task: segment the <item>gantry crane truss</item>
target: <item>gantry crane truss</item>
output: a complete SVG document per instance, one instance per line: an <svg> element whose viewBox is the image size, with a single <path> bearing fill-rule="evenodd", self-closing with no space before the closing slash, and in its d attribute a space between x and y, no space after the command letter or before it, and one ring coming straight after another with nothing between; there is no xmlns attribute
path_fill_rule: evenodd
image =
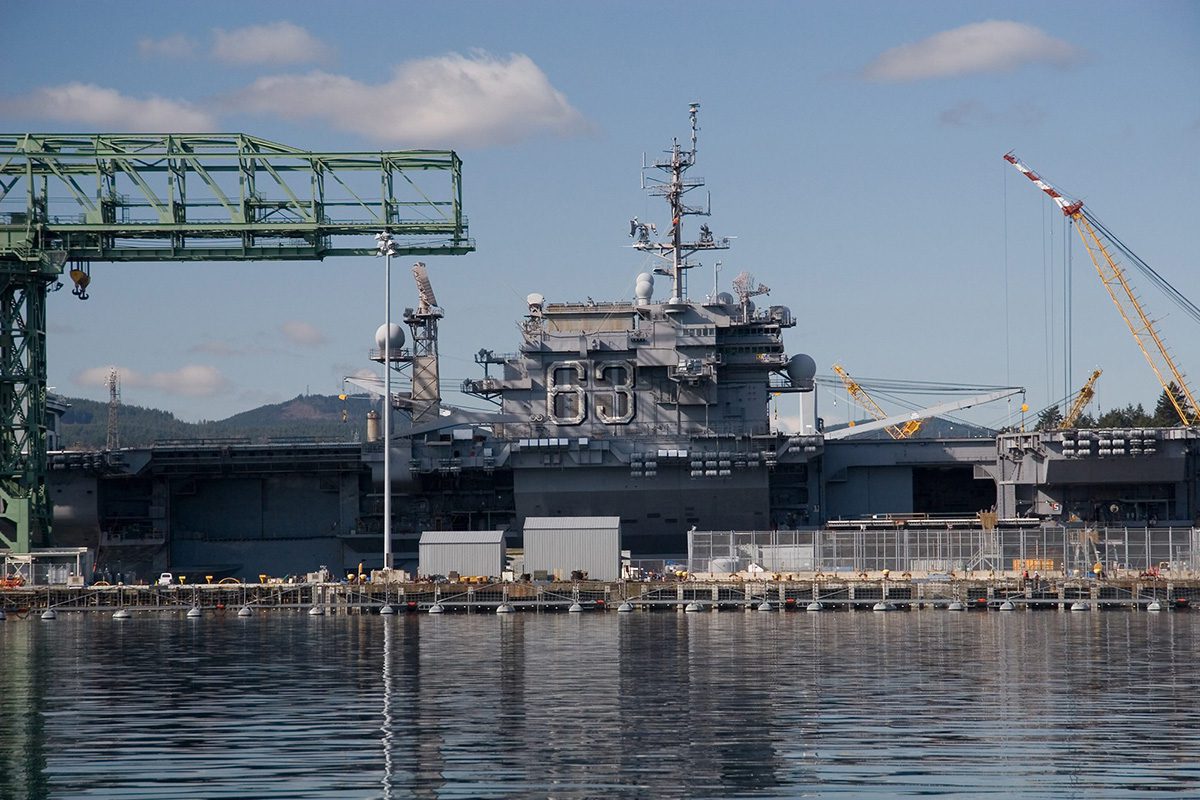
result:
<svg viewBox="0 0 1200 800"><path fill-rule="evenodd" d="M1085 210L1083 201L1067 199L1010 152L1003 157L1055 201L1065 216L1072 221L1105 288L1177 413L1184 426L1197 425L1198 405L1181 370L1175 363L1154 324L1137 298L1124 270L1112 254L1112 249L1123 250L1130 255L1127 249L1112 240L1106 229Z"/></svg>
<svg viewBox="0 0 1200 800"><path fill-rule="evenodd" d="M852 398L877 420L884 420L889 416L874 400L861 385L854 381L841 365L835 364L832 368L842 381ZM920 420L910 419L900 425L890 424L883 427L893 439L905 439L909 438L920 430L922 424Z"/></svg>
<svg viewBox="0 0 1200 800"><path fill-rule="evenodd" d="M1097 367L1091 374L1077 395L1070 409L1058 426L1059 430L1064 430L1072 428L1078 420L1086 407L1091 401L1095 394L1094 386L1103 371Z"/></svg>
<svg viewBox="0 0 1200 800"><path fill-rule="evenodd" d="M244 134L0 134L0 535L0 545L20 554L49 539L51 508L46 489L46 298L68 264L79 295L85 296L91 262L317 260L333 256L378 255L371 235L385 230L400 238L396 255L458 255L474 250L461 202L461 160L453 151L309 152Z"/></svg>

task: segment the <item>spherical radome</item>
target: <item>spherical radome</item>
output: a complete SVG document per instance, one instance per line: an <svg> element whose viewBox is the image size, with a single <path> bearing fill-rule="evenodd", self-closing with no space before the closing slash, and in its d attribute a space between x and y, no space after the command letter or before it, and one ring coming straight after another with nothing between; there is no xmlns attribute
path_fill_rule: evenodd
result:
<svg viewBox="0 0 1200 800"><path fill-rule="evenodd" d="M402 327L396 323L391 323L390 328L391 334L389 338L388 333L388 324L380 325L375 334L375 341L378 349L383 350L386 342L389 350L398 350L404 347L405 341L405 336Z"/></svg>
<svg viewBox="0 0 1200 800"><path fill-rule="evenodd" d="M786 366L786 373L794 386L806 386L811 385L816 374L817 366L815 361L809 354L796 354L789 359Z"/></svg>

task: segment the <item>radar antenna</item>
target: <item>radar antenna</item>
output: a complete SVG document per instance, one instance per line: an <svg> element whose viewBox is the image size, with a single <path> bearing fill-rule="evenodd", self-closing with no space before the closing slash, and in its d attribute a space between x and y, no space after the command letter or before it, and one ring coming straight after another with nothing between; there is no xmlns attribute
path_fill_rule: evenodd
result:
<svg viewBox="0 0 1200 800"><path fill-rule="evenodd" d="M733 279L732 284L742 309L743 320L748 322L750 315L750 302L752 297L762 295L769 294L770 288L764 284L755 282L754 276L746 271L742 271Z"/></svg>
<svg viewBox="0 0 1200 800"><path fill-rule="evenodd" d="M658 274L670 276L673 283L669 304L687 302L686 270L698 265L689 261L689 257L698 251L729 249L729 237L716 238L707 225L702 226L698 241L684 242L682 231L682 218L693 215L711 216L711 199L702 207L684 204L684 194L705 184L703 178L686 178L685 173L696 163L699 103L691 103L689 109L691 128L691 149L684 150L677 139L673 140L668 159L657 161L651 165L643 165L643 171L651 167L667 174L666 178L643 177L643 186L651 194L665 197L670 208L671 220L669 241L653 241L650 234L658 232L654 225L640 222L636 217L630 222L630 236L635 239L633 248L651 253L670 264L653 270Z"/></svg>
<svg viewBox="0 0 1200 800"><path fill-rule="evenodd" d="M442 316L435 297L426 266L423 262L417 262L412 268L412 273L417 286L419 302L417 312L424 315L436 313L437 316Z"/></svg>
<svg viewBox="0 0 1200 800"><path fill-rule="evenodd" d="M411 330L413 345L412 362L412 386L411 399L413 404L412 419L414 424L438 418L441 400L439 383L438 320L444 316L444 312L437 304L426 266L423 262L418 262L411 268L418 292L418 308L404 310L404 320Z"/></svg>

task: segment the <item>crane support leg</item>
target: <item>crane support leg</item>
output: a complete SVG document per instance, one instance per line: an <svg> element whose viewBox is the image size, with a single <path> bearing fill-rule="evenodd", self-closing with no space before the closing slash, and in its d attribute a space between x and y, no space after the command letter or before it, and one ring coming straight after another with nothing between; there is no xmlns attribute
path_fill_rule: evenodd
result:
<svg viewBox="0 0 1200 800"><path fill-rule="evenodd" d="M52 509L46 487L46 397L47 393L46 318L47 286L61 271L44 260L0 260L0 438L0 546L22 555L48 540Z"/></svg>

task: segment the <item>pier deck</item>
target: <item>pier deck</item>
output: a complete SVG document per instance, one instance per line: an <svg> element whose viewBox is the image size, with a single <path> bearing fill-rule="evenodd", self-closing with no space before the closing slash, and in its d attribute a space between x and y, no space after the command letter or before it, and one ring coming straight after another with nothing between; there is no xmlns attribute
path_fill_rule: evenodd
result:
<svg viewBox="0 0 1200 800"><path fill-rule="evenodd" d="M407 583L235 583L187 585L27 586L0 589L0 610L18 614L49 609L64 612L113 612L117 610L175 612L196 608L215 611L249 609L319 609L323 613L373 613L388 605L398 612L427 612L436 605L446 612L493 613L504 604L519 612L564 612L577 605L587 611L615 610L625 602L640 610L671 609L712 610L755 609L767 600L777 609L803 609L816 600L826 609L870 609L883 602L897 609L945 607L957 601L967 608L998 608L1008 600L1016 608L1069 608L1080 600L1091 609L1142 609L1157 601L1162 608L1185 609L1200 595L1200 579L1044 579L1037 581L1006 578L955 579L925 578L905 580L856 580L719 581L701 580L633 582L447 584Z"/></svg>

